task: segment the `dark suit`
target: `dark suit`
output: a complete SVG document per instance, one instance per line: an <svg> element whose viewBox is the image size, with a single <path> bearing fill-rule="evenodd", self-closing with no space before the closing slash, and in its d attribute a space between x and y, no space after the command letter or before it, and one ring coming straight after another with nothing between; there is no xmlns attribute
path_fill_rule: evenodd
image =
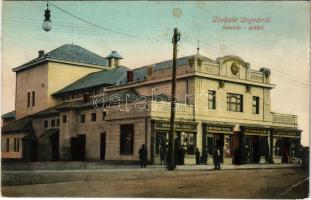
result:
<svg viewBox="0 0 311 200"><path fill-rule="evenodd" d="M215 149L213 157L214 165L214 169L216 169L220 170L220 155L221 157L220 153L220 149Z"/></svg>

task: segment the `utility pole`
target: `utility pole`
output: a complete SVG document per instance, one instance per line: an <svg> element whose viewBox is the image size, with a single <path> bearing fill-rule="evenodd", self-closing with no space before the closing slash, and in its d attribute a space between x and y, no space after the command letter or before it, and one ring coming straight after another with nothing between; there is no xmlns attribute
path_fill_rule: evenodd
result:
<svg viewBox="0 0 311 200"><path fill-rule="evenodd" d="M169 138L168 155L168 162L167 169L170 170L174 170L176 166L174 152L174 146L175 140L174 142L175 130L175 121L176 93L176 68L177 48L177 43L180 39L180 33L179 33L177 28L174 29L174 34L172 39L173 47L173 60L172 79L172 86L171 105L171 109L170 128Z"/></svg>

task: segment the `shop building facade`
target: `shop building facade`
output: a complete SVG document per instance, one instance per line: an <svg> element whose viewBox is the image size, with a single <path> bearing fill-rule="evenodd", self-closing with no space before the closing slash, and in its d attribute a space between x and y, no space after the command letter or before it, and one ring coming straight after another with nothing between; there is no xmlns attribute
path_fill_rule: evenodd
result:
<svg viewBox="0 0 311 200"><path fill-rule="evenodd" d="M112 52L107 58L96 57L97 61L93 63L90 69L89 62L79 60L79 68L71 66L77 63L74 56L70 62L66 61L66 69L70 70L69 74L63 75L61 70L53 69L52 77L44 83L46 90L35 90L39 83L25 83L16 98L22 95L24 99L16 100L16 120L2 127L2 137L13 137L13 133L6 130L8 125L13 125L27 119L31 119L31 133L36 140L36 160L103 160L121 162L132 162L138 160L138 151L142 144L147 145L148 155L148 161L153 164L160 164L160 149L166 147L169 131L172 60L166 61L134 69L120 65L121 56L116 52ZM215 148L221 148L223 164L266 163L293 163L300 162L297 154L300 144L301 132L298 128L296 115L271 113L271 91L276 86L270 83L271 73L268 68L262 68L258 71L250 69L250 65L237 56L225 56L213 60L198 54L177 59L177 89L175 155L177 164L195 164L195 149L199 149L201 163L212 164L212 155ZM27 91L34 91L39 97L43 92L46 98L35 99L39 104L41 108L27 109L29 99ZM43 65L36 63L29 68L18 68L14 70L17 74L24 71L30 74L28 78L40 76L37 72ZM44 65L52 66L56 62L64 65L63 60L59 56L53 60L45 59ZM62 51L81 52L74 44L71 48L61 49ZM11 156L5 156L3 148L2 155L4 159ZM24 159L25 154L21 153L20 159ZM75 72L75 80L70 76ZM92 57L87 60L96 59Z"/></svg>

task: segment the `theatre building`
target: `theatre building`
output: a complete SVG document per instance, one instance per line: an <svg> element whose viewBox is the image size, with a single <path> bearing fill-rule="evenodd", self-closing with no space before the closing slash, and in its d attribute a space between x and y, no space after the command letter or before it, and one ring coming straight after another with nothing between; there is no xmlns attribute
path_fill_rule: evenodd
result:
<svg viewBox="0 0 311 200"><path fill-rule="evenodd" d="M138 151L143 143L148 147L148 161L152 164L160 164L160 148L167 148L170 125L170 105L172 66L172 60L156 63L133 69L120 64L122 57L114 50L105 58L76 45L64 45L47 53L40 51L38 57L12 70L16 73L16 104L14 112L2 116L3 121L2 134L2 158L35 161L87 160L117 162L138 162ZM301 131L298 127L296 115L273 113L271 109L271 93L275 85L271 83L272 72L267 68L254 69L240 57L229 55L213 60L202 55L196 54L177 59L177 95L175 132L175 152L177 164L195 164L195 150L199 149L202 164L213 164L213 152L218 147L221 151L223 164L272 163L299 163L298 150L300 146Z"/></svg>

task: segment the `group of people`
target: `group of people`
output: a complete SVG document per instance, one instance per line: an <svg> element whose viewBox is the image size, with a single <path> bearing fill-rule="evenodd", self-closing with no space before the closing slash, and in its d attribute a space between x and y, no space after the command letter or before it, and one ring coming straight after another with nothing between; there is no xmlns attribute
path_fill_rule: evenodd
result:
<svg viewBox="0 0 311 200"><path fill-rule="evenodd" d="M139 150L138 155L139 153L140 164L141 168L146 168L147 162L147 150L145 144L143 144ZM216 170L220 170L221 156L221 152L219 148L216 148L213 155L214 169ZM162 165L166 165L166 161L168 160L167 155L168 157L167 151L167 147L163 145L160 149L160 164ZM182 148L178 151L179 157L179 164L184 164L183 162L185 154L184 148ZM200 152L198 148L196 148L195 154L196 164L199 165L200 163Z"/></svg>
<svg viewBox="0 0 311 200"><path fill-rule="evenodd" d="M178 151L175 151L175 162L178 164L182 165L184 164L184 160L186 152L186 151L184 147L185 146L181 146L181 147L176 150ZM166 162L168 159L167 148L164 144L163 147L162 145L159 152L160 154L160 163L161 165L165 165L168 163ZM200 162L200 152L198 148L197 148L195 152L196 158L196 164L199 164Z"/></svg>

